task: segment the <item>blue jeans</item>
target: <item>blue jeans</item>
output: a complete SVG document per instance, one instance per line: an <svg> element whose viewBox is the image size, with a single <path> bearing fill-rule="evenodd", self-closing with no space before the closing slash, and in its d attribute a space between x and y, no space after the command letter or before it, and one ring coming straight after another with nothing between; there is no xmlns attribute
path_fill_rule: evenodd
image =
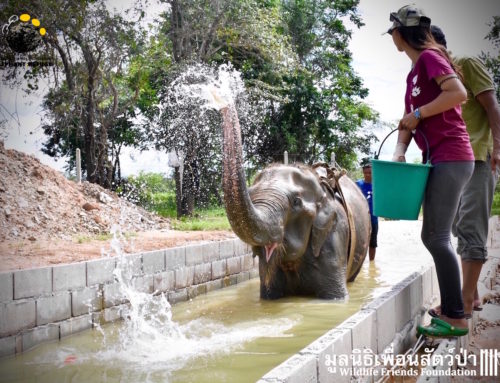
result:
<svg viewBox="0 0 500 383"><path fill-rule="evenodd" d="M460 272L456 254L451 244L451 229L463 190L471 177L474 169L474 161L455 161L435 164L430 172L426 187L423 205L423 223L421 235L423 243L432 255L435 264L441 298L441 313L451 318L464 318L464 311L461 291Z"/></svg>

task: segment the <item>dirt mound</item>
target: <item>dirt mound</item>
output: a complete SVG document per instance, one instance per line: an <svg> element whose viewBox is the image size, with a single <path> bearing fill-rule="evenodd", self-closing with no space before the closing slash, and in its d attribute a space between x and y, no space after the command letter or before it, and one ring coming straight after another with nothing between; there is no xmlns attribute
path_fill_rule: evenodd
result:
<svg viewBox="0 0 500 383"><path fill-rule="evenodd" d="M109 233L113 224L119 223L123 232L131 232L168 229L168 220L152 214L120 198L116 194L97 185L86 182L79 184L67 179L61 174L51 168L40 163L38 159L14 150L6 150L0 141L0 241L19 240L41 241L56 238L67 240L78 236L105 234Z"/></svg>

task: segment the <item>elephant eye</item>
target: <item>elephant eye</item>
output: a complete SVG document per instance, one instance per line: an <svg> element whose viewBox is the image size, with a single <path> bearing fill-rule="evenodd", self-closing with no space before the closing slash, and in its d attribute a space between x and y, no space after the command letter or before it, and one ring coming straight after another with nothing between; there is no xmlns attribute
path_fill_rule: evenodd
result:
<svg viewBox="0 0 500 383"><path fill-rule="evenodd" d="M293 200L293 207L300 207L302 205L302 201L300 197L295 197Z"/></svg>

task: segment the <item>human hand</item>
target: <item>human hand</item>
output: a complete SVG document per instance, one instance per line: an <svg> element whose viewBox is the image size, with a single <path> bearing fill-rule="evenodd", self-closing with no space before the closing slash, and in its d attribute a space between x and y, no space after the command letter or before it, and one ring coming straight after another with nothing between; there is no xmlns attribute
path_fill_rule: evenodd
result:
<svg viewBox="0 0 500 383"><path fill-rule="evenodd" d="M490 160L491 165L491 168L492 172L496 172L498 167L500 170L500 148L495 148L494 146L493 152L491 156L491 162Z"/></svg>
<svg viewBox="0 0 500 383"><path fill-rule="evenodd" d="M392 159L392 161L399 162L406 162L405 155L408 146L406 143L402 142L398 142L395 149Z"/></svg>
<svg viewBox="0 0 500 383"><path fill-rule="evenodd" d="M413 112L412 112L405 114L401 120L400 121L398 127L399 130L406 130L410 132L414 130L417 126L420 120L416 118Z"/></svg>

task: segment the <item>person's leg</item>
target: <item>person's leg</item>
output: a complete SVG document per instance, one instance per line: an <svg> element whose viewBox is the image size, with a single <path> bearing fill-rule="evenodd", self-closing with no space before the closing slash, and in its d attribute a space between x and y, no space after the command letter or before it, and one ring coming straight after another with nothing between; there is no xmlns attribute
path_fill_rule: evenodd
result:
<svg viewBox="0 0 500 383"><path fill-rule="evenodd" d="M461 199L456 221L455 229L458 240L457 252L461 255L462 261L463 286L462 291L464 303L464 308L466 313L471 313L474 307L480 305L477 289L477 283L483 263L487 260L487 247L488 225L495 187L498 178L497 175L492 173L489 161L476 161L473 175L467 184L465 188Z"/></svg>
<svg viewBox="0 0 500 383"><path fill-rule="evenodd" d="M378 226L378 222L372 222L372 230L370 238L369 249L369 260L372 261L375 259L377 244Z"/></svg>
<svg viewBox="0 0 500 383"><path fill-rule="evenodd" d="M454 249L451 245L450 236L452 225L463 189L472 174L474 166L473 162L448 162L437 164L431 169L426 188L423 209L422 241L431 254L435 263L441 297L441 308L442 318L451 324L458 327L467 327L467 323L464 317L463 303L461 291L460 272Z"/></svg>

